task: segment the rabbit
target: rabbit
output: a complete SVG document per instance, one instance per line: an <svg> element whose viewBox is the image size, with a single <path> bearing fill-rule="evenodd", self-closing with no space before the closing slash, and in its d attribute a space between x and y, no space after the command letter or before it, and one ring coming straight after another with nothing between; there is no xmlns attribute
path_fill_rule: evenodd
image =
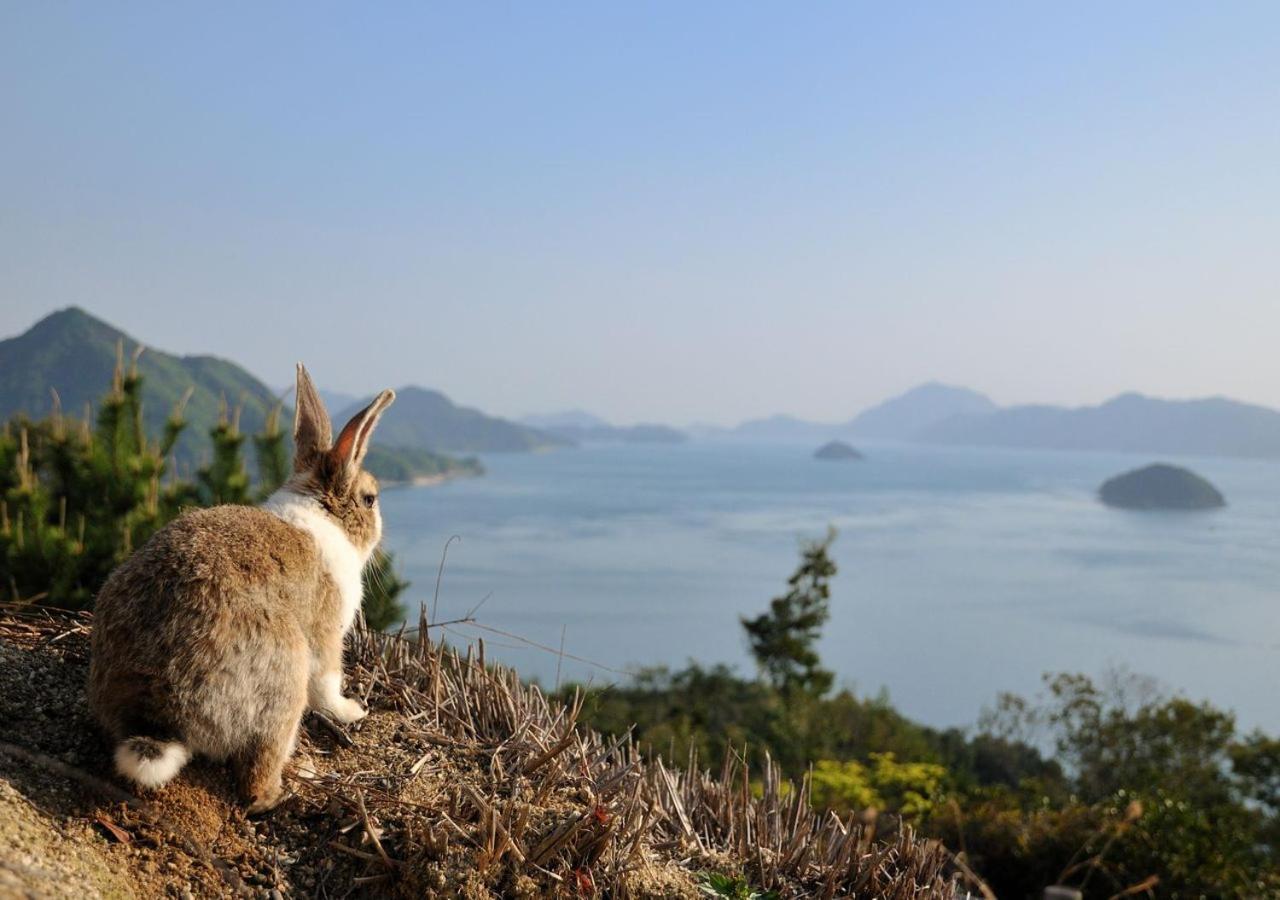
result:
<svg viewBox="0 0 1280 900"><path fill-rule="evenodd" d="M282 797L282 768L293 752L301 719L309 707L345 724L367 715L360 702L342 694L343 639L354 623L362 598L362 571L382 536L377 481L361 468L374 427L396 395L387 389L349 421L334 442L330 420L306 369L298 363L294 433L295 451L292 476L260 507L227 505L186 512L157 532L110 575L97 597L87 698L95 718L116 742L114 758L119 773L145 789L169 782L195 754L230 763L250 814L270 810Z"/></svg>

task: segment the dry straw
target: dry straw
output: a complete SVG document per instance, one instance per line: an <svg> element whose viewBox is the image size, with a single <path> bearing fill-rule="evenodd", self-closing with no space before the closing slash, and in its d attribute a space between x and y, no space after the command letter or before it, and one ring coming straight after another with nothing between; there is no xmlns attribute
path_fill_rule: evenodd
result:
<svg viewBox="0 0 1280 900"><path fill-rule="evenodd" d="M879 842L863 824L811 810L807 782L794 791L767 757L760 767L755 791L747 761L730 753L718 774L701 769L695 756L677 768L659 759L645 762L629 734L609 739L578 724L582 698L567 706L549 700L538 687L524 684L512 669L486 662L482 640L462 653L430 639L425 614L411 636L357 630L349 657L375 705L389 701L427 739L482 761L493 777L463 785L451 810L440 810L447 827L436 831L441 840L466 843L480 869L498 866L542 880L569 881L588 871L593 890L625 895L633 892L635 872L673 863L694 871L712 867L716 861L736 869L756 887L795 896L909 898L954 896L954 880L948 876L950 853L934 842L916 840L907 828L888 842ZM538 813L549 805L555 809L554 824ZM372 814L383 799L365 795Z"/></svg>
<svg viewBox="0 0 1280 900"><path fill-rule="evenodd" d="M810 809L808 784L790 787L767 757L754 775L743 758L731 754L717 774L705 771L693 757L682 766L643 759L630 734L608 738L579 725L582 697L565 706L520 680L514 670L486 661L483 641L461 652L431 639L425 614L416 631L394 635L358 628L350 642L348 678L374 712L354 729L313 718L315 732L290 779L297 796L272 815L273 824L300 823L305 834L324 834L312 852L342 858L341 883L327 886L341 895L354 886L375 895L694 897L700 873L715 871L744 877L758 890L775 890L783 897L951 898L957 895L950 853L936 842L916 840L908 829L883 841L864 825ZM86 642L91 616L40 613L0 605L0 641L49 646L65 640Z"/></svg>

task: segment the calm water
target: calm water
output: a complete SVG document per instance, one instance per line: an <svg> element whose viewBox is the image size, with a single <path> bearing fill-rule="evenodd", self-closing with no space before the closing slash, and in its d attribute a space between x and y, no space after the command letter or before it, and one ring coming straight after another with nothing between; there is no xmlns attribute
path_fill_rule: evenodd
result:
<svg viewBox="0 0 1280 900"><path fill-rule="evenodd" d="M442 548L451 533L463 538L450 549L439 601L439 619L458 618L489 594L477 617L487 624L556 647L565 633L565 651L615 667L725 661L751 671L737 617L762 611L796 566L799 539L820 536L830 522L841 531L833 552L839 566L821 653L843 682L865 693L885 688L903 712L933 725L970 724L999 691L1034 692L1048 669L1098 673L1115 664L1157 677L1170 688L1235 709L1244 725L1280 728L1280 463L1212 459L1182 460L1219 486L1231 504L1226 510L1196 514L1136 514L1106 509L1092 496L1102 479L1152 460L1127 456L866 445L867 461L849 464L812 461L810 445L703 443L675 446L598 446L547 454L490 456L487 476L434 487L385 491L386 539L411 581L414 602L430 601ZM487 634L487 652L548 683L555 680L557 657ZM616 679L616 675L565 659L563 678Z"/></svg>

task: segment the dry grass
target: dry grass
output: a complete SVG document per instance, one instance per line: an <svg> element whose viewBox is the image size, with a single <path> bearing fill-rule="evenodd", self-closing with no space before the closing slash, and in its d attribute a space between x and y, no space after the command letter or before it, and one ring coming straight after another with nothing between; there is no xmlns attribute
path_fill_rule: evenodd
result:
<svg viewBox="0 0 1280 900"><path fill-rule="evenodd" d="M678 768L644 761L628 736L608 739L577 724L578 707L555 704L509 669L485 663L483 642L463 655L428 639L425 624L411 637L357 631L348 652L349 687L369 704L371 715L351 729L311 716L289 781L295 795L263 820L247 822L227 793L227 780L215 765L193 765L179 781L144 800L126 796L110 774L106 750L86 720L81 698L89 618L0 610L0 722L15 723L0 733L0 771L58 826L91 823L108 869L134 879L141 893L332 896L359 895L490 897L590 896L696 897L699 872L730 872L783 896L910 898L953 897L947 850L906 833L881 843L860 825L809 809L806 789L787 790L767 760L754 777L764 785L761 797L753 796L746 762L733 758L714 776L693 760ZM23 690L49 692L43 718L32 721L32 699L8 695ZM50 799L50 783L76 783L74 804Z"/></svg>

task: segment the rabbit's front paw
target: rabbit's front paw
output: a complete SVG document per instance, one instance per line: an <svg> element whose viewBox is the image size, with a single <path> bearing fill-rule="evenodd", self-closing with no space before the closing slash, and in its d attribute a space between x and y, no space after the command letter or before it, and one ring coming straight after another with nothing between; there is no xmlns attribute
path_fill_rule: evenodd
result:
<svg viewBox="0 0 1280 900"><path fill-rule="evenodd" d="M314 677L309 684L309 704L311 708L323 713L339 723L348 724L358 721L366 716L367 712L359 702L341 694L341 675L333 672Z"/></svg>
<svg viewBox="0 0 1280 900"><path fill-rule="evenodd" d="M362 719L367 715L367 711L358 701L347 697L339 696L334 698L326 711L337 721L344 724L350 724Z"/></svg>

